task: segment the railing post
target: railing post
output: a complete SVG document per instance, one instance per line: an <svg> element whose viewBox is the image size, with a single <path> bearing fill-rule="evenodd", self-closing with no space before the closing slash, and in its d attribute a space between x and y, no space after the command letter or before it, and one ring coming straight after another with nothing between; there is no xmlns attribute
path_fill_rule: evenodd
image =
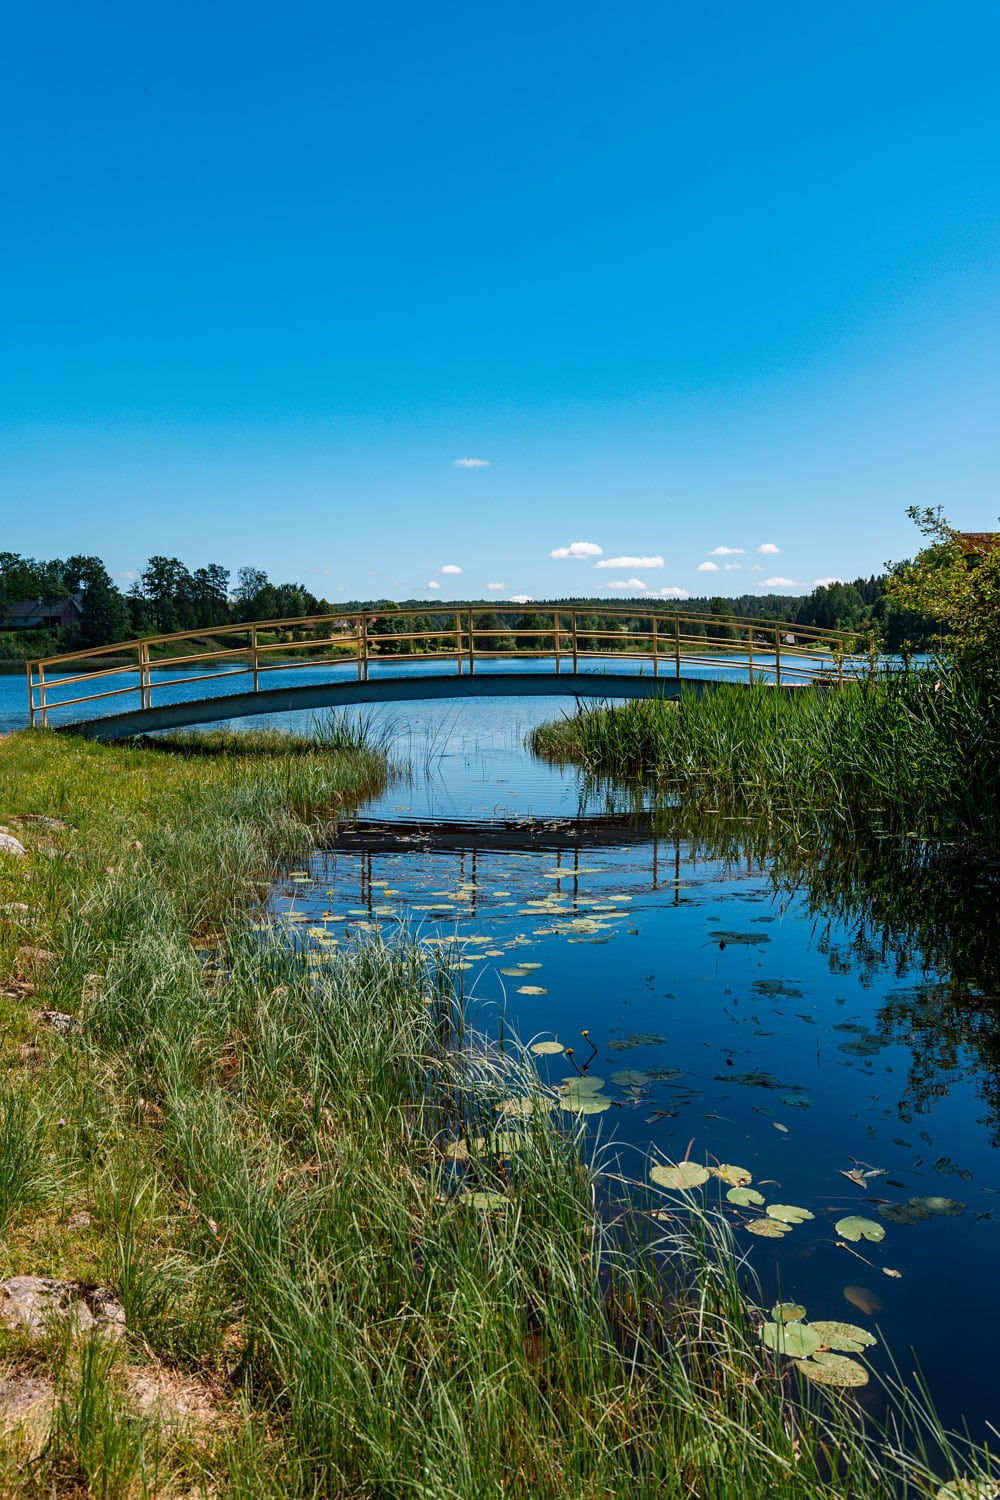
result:
<svg viewBox="0 0 1000 1500"><path fill-rule="evenodd" d="M138 648L140 687L140 699L142 710L151 709L151 687L149 653L148 642L141 641Z"/></svg>
<svg viewBox="0 0 1000 1500"><path fill-rule="evenodd" d="M652 642L653 668L654 678L658 676L658 649L657 626L657 616L655 612L652 615Z"/></svg>
<svg viewBox="0 0 1000 1500"><path fill-rule="evenodd" d="M679 615L675 614L674 619L674 641L675 663L675 677L679 680L681 676L681 659L680 628Z"/></svg>
<svg viewBox="0 0 1000 1500"><path fill-rule="evenodd" d="M469 665L470 675L474 675L475 668L474 647L474 620L472 608L468 615L468 643Z"/></svg>
<svg viewBox="0 0 1000 1500"><path fill-rule="evenodd" d="M748 632L748 663L749 685L753 686L754 680L753 641L753 625L747 626Z"/></svg>
<svg viewBox="0 0 1000 1500"><path fill-rule="evenodd" d="M555 658L555 668L557 676L561 673L560 654L560 641L559 637L560 623L559 611L554 611L554 636Z"/></svg>
<svg viewBox="0 0 1000 1500"><path fill-rule="evenodd" d="M578 647L577 618L576 609L571 610L571 622L572 644L573 666L574 675L578 669Z"/></svg>
<svg viewBox="0 0 1000 1500"><path fill-rule="evenodd" d="M361 617L360 629L361 633L361 666L364 674L358 679L367 682L369 678L369 652L368 629L368 616L365 612Z"/></svg>
<svg viewBox="0 0 1000 1500"><path fill-rule="evenodd" d="M356 641L356 657L357 679L360 682L363 678L362 655L362 617L359 615L356 619L355 629Z"/></svg>
<svg viewBox="0 0 1000 1500"><path fill-rule="evenodd" d="M456 612L455 617L456 648L457 660L457 674L462 676L463 670L463 666L462 653L463 655L461 617L460 612Z"/></svg>
<svg viewBox="0 0 1000 1500"><path fill-rule="evenodd" d="M843 658L844 656L844 644L842 639L838 641L837 653L838 657L838 685L842 691L844 684Z"/></svg>
<svg viewBox="0 0 1000 1500"><path fill-rule="evenodd" d="M47 707L46 696L45 673L44 664L39 664L39 679L41 722L42 727L47 727Z"/></svg>
<svg viewBox="0 0 1000 1500"><path fill-rule="evenodd" d="M257 693L259 689L259 658L257 628L256 624L251 624L251 658L253 681L253 692Z"/></svg>
<svg viewBox="0 0 1000 1500"><path fill-rule="evenodd" d="M775 685L780 687L781 683L781 673L780 628L776 626L774 631L775 641Z"/></svg>
<svg viewBox="0 0 1000 1500"><path fill-rule="evenodd" d="M34 689L33 673L31 663L27 661L26 666L27 681L29 696L29 723L30 727L34 727L35 716Z"/></svg>

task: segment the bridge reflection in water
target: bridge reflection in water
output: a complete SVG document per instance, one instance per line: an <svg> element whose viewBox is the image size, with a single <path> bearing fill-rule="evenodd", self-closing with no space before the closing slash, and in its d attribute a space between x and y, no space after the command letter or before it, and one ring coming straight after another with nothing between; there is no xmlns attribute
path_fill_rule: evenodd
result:
<svg viewBox="0 0 1000 1500"><path fill-rule="evenodd" d="M30 661L27 665L30 724L53 725L95 738L108 739L250 715L364 703L440 698L554 696L607 699L678 696L682 682L696 692L729 681L786 688L814 684L838 686L877 667L874 645L864 652L849 634L764 620L619 608L593 611L573 608L534 608L519 624L509 606L464 607L458 610L398 609L248 623L157 636Z"/></svg>

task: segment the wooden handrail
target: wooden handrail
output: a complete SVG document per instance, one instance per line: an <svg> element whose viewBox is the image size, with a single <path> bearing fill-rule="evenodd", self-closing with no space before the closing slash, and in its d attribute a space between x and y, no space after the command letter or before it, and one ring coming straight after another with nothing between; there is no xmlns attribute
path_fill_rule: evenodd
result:
<svg viewBox="0 0 1000 1500"><path fill-rule="evenodd" d="M553 657L557 673L570 655L575 673L582 659L649 661L657 678L665 657L679 679L682 665L748 673L749 681L832 681L841 686L853 674L843 671L854 633L744 617L616 607L601 608L601 623L588 628L578 606L532 606L531 613L547 623L518 625L509 604L444 608L373 609L277 620L242 622L148 637L31 660L26 665L30 723L45 723L49 712L137 691L142 708L151 708L155 689L183 682L207 682L246 671L257 693L264 674L355 661L358 681L368 681L370 662L451 659L458 674L475 673L477 661ZM53 690L124 676L138 677L138 685L109 686L102 692L52 699ZM152 673L228 663L232 668L154 679ZM608 628L607 618L628 623L628 629ZM298 639L268 639L291 631ZM51 676L52 669L67 669L69 675ZM873 659L870 646L857 661Z"/></svg>

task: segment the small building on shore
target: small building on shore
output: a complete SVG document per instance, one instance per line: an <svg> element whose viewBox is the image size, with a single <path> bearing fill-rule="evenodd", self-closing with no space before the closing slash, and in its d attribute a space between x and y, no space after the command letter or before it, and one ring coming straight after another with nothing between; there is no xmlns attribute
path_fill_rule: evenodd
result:
<svg viewBox="0 0 1000 1500"><path fill-rule="evenodd" d="M51 630L77 624L82 617L82 594L78 592L64 598L55 600L36 599L32 600L12 601L0 608L0 628L16 630L38 628Z"/></svg>

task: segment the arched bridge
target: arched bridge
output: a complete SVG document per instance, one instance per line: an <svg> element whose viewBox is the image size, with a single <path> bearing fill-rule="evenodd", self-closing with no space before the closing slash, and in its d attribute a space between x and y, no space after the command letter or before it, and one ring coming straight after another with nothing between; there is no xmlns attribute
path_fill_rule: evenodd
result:
<svg viewBox="0 0 1000 1500"><path fill-rule="evenodd" d="M857 653L855 640L843 633L762 620L628 608L516 607L499 605L445 609L396 608L212 627L151 637L34 660L27 664L30 724L63 728L102 740L251 715L363 703L477 696L558 696L605 699L677 696L685 685L699 692L725 681L766 683L782 688L814 683L837 685L875 667L875 652Z"/></svg>

